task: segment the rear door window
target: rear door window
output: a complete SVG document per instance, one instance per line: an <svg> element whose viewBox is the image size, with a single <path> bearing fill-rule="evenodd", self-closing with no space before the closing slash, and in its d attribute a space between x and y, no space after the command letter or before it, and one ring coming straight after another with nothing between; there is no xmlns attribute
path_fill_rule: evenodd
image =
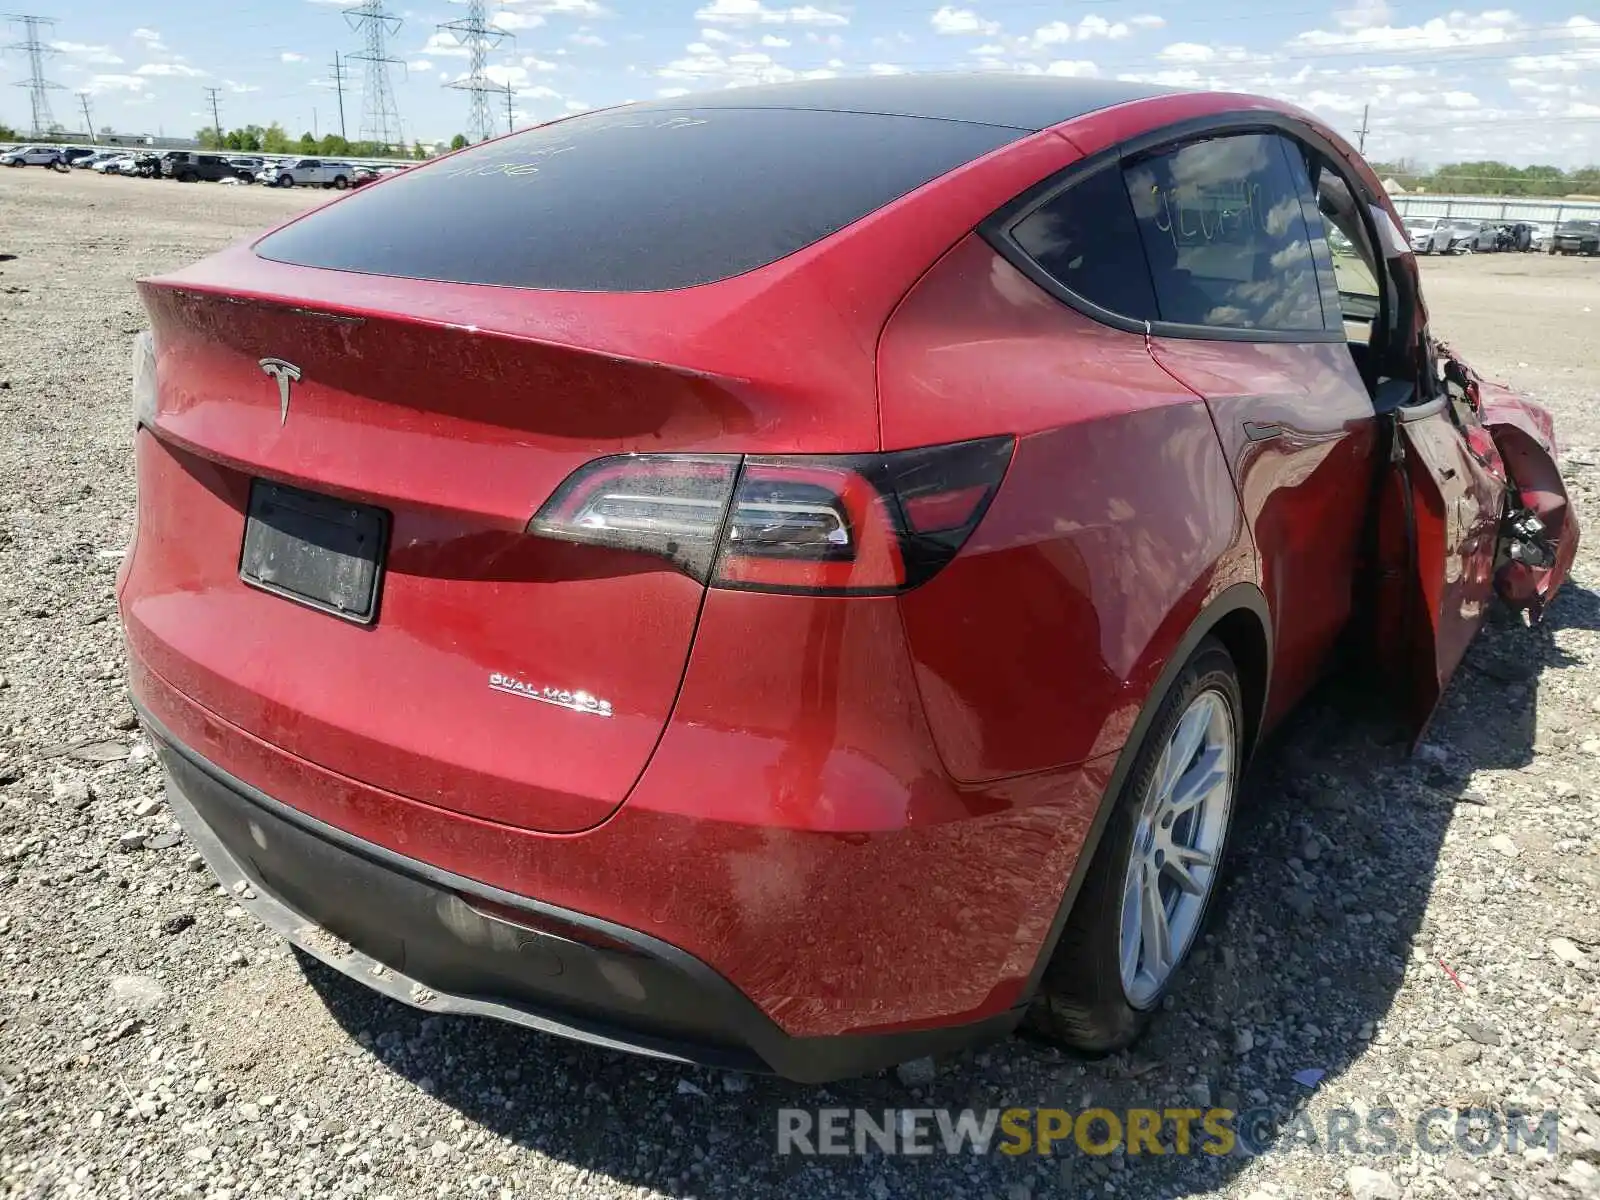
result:
<svg viewBox="0 0 1600 1200"><path fill-rule="evenodd" d="M1319 283L1303 206L1302 189L1292 171L1284 140L1275 134L1249 133L1208 138L1150 154L1124 164L1124 176L1155 289L1161 321L1180 325L1280 332L1321 331L1325 326Z"/></svg>
<svg viewBox="0 0 1600 1200"><path fill-rule="evenodd" d="M269 259L317 267L435 280L554 290L644 292L702 285L767 265L827 237L927 182L1027 134L1019 128L856 112L720 108L598 112L527 130L404 172L382 189L363 189L348 200L316 211L258 242L255 253Z"/></svg>

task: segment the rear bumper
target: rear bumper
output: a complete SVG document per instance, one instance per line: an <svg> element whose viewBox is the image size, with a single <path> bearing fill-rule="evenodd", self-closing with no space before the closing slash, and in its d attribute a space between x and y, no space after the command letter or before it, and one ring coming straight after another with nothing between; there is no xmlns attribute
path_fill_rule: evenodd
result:
<svg viewBox="0 0 1600 1200"><path fill-rule="evenodd" d="M255 916L313 958L391 998L428 1012L486 1016L598 1046L725 1068L769 1071L808 1084L851 1076L1010 1033L1021 1015L1019 1008L964 1024L893 1033L803 1037L788 1035L729 981L698 958L660 939L609 921L500 890L373 844L293 809L232 776L183 744L147 710L140 711L168 773L172 809L218 877Z"/></svg>

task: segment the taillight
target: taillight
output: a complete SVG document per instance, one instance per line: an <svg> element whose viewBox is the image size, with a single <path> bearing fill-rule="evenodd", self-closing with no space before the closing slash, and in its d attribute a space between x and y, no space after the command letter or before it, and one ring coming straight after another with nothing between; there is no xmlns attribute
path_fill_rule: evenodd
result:
<svg viewBox="0 0 1600 1200"><path fill-rule="evenodd" d="M657 555L711 586L752 590L839 594L886 594L922 584L953 558L987 510L1011 457L1013 439L1001 437L893 453L770 457L713 455L622 455L590 462L567 479L529 524L529 532L566 541L592 543Z"/></svg>

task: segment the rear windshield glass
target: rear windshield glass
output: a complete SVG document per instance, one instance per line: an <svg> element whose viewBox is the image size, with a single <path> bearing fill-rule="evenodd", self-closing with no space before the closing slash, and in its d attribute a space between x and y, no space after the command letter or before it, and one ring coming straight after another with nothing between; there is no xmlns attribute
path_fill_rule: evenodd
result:
<svg viewBox="0 0 1600 1200"><path fill-rule="evenodd" d="M259 242L255 251L265 258L300 265L444 281L556 290L638 292L679 288L720 280L770 263L825 237L934 178L1025 134L1023 130L951 121L827 111L734 109L663 111L598 113L527 131L406 172L308 216Z"/></svg>

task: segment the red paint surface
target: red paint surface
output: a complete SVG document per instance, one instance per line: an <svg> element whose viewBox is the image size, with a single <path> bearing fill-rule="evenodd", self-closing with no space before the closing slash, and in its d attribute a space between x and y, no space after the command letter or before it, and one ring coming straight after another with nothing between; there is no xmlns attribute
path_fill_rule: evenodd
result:
<svg viewBox="0 0 1600 1200"><path fill-rule="evenodd" d="M139 532L118 584L136 695L181 741L261 791L360 837L483 882L640 929L698 956L734 982L790 1034L813 1035L954 1023L999 1013L1020 1002L1118 756L1172 651L1213 597L1238 582L1262 587L1278 625L1277 709L1307 684L1349 612L1355 529L1372 465L1372 421L1344 348L1161 343L1096 325L1043 293L970 232L992 210L1085 153L1171 121L1268 101L1192 95L1124 105L996 151L792 257L723 283L655 296L545 293L358 276L260 261L243 246L141 287L158 338L159 415L138 440ZM915 447L998 433L1018 440L1000 493L958 557L929 583L900 597L823 598L705 589L655 558L525 537L524 524L577 465L616 452L839 453ZM390 509L394 529L378 623L363 629L244 586L236 576L250 478L266 477ZM1481 543L1435 535L1430 515L1428 553L1442 564L1435 612L1463 612L1482 598ZM609 699L609 721L490 691L493 672ZM257 358L287 356L303 369L286 423ZM1289 431L1267 447L1240 438L1247 410ZM1453 453L1447 430L1418 449Z"/></svg>

